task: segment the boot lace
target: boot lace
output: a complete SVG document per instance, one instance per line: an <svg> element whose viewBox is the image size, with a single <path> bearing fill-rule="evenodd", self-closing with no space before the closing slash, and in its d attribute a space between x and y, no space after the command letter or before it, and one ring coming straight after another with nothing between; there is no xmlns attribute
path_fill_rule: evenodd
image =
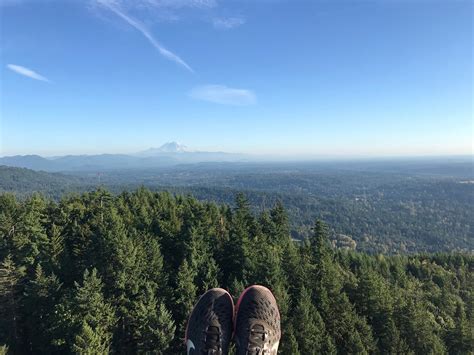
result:
<svg viewBox="0 0 474 355"><path fill-rule="evenodd" d="M265 329L263 325L258 324L253 326L253 327L249 329L249 338L247 354L250 355L261 355L268 354L268 352L265 348L265 344L268 337L268 333Z"/></svg>
<svg viewBox="0 0 474 355"><path fill-rule="evenodd" d="M220 327L213 326L209 326L204 332L203 330L204 336L204 349L203 354L210 355L214 355L221 354L221 346L220 342L221 334L219 328Z"/></svg>

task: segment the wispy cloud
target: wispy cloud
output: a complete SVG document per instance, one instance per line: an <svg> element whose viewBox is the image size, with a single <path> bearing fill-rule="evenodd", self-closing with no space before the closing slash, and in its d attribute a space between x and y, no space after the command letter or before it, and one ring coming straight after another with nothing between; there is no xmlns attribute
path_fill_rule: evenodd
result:
<svg viewBox="0 0 474 355"><path fill-rule="evenodd" d="M130 25L140 32L158 51L162 56L179 64L191 72L194 72L192 68L182 59L177 55L163 46L151 33L142 22L130 16L124 11L120 7L118 1L114 0L96 0L98 4L102 6L111 11Z"/></svg>
<svg viewBox="0 0 474 355"><path fill-rule="evenodd" d="M256 103L256 96L251 90L232 88L228 87L224 85L202 85L194 88L189 94L192 98L211 102L220 104L235 105L241 106L246 105L251 105Z"/></svg>
<svg viewBox="0 0 474 355"><path fill-rule="evenodd" d="M194 8L211 8L217 6L217 0L135 0L134 3L140 6L146 6L160 8L183 8L187 7Z"/></svg>
<svg viewBox="0 0 474 355"><path fill-rule="evenodd" d="M51 82L47 78L28 68L21 66L13 64L9 64L8 63L7 68L18 74L28 77L32 79L38 80L46 82Z"/></svg>
<svg viewBox="0 0 474 355"><path fill-rule="evenodd" d="M246 22L244 18L236 17L231 17L227 18L214 18L213 20L213 24L216 29L231 29L242 25Z"/></svg>

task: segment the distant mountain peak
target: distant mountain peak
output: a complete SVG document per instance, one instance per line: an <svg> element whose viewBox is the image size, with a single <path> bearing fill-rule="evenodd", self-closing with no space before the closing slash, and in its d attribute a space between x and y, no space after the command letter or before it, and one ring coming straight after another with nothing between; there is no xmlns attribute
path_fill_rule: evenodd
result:
<svg viewBox="0 0 474 355"><path fill-rule="evenodd" d="M164 144L157 148L153 147L141 152L137 153L136 155L144 157L150 157L168 155L176 156L176 154L189 153L195 153L196 151L190 149L186 146L175 141L171 141Z"/></svg>
<svg viewBox="0 0 474 355"><path fill-rule="evenodd" d="M190 151L187 146L181 144L177 142L173 141L174 142L167 142L155 150L166 153L171 153L188 152Z"/></svg>

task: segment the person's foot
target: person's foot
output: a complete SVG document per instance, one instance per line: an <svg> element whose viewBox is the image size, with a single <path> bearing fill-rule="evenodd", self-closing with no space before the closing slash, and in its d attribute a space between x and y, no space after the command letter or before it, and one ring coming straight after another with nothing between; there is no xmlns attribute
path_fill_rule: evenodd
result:
<svg viewBox="0 0 474 355"><path fill-rule="evenodd" d="M215 288L208 291L202 296L194 307L187 324L186 331L185 340L187 348L187 354L210 354L223 355L227 354L232 333L234 306L232 298L228 292L223 289Z"/></svg>
<svg viewBox="0 0 474 355"><path fill-rule="evenodd" d="M277 353L281 334L280 327L280 316L276 300L270 290L263 286L255 285L243 291L237 303L236 310L236 314L234 327L235 331L235 339L238 355L243 354L265 354L276 355Z"/></svg>

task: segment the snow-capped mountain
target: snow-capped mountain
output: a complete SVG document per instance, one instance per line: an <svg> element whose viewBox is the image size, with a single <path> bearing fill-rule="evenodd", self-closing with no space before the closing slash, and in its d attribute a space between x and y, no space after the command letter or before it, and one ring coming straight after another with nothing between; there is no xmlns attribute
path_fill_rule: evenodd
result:
<svg viewBox="0 0 474 355"><path fill-rule="evenodd" d="M0 165L27 168L35 170L53 171L93 171L117 169L128 169L153 168L181 164L185 164L209 162L235 162L248 160L248 156L241 154L236 154L221 152L209 152L192 150L176 142L168 142L158 148L153 148L134 154L109 154L87 155L77 155L59 156L51 158L46 158L36 155L0 157Z"/></svg>
<svg viewBox="0 0 474 355"><path fill-rule="evenodd" d="M150 156L161 155L164 153L178 153L193 152L188 147L177 142L168 142L157 148L151 148L147 150L138 153L138 155L143 156Z"/></svg>

